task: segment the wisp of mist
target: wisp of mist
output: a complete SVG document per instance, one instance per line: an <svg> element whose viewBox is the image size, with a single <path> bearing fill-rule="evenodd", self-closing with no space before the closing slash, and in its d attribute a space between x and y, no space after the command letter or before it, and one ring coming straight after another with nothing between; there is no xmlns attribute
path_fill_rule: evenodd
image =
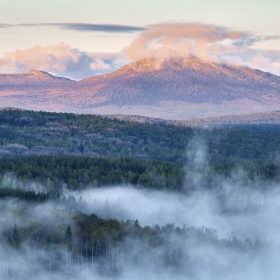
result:
<svg viewBox="0 0 280 280"><path fill-rule="evenodd" d="M9 271L14 267L16 271L20 271L30 279L105 279L115 278L120 280L133 279L190 279L207 280L218 279L229 280L238 279L245 280L278 279L280 272L278 261L279 257L280 223L279 215L280 211L280 192L278 186L274 185L268 190L262 190L261 183L258 179L250 180L245 171L238 169L233 171L231 176L225 177L217 174L213 181L217 188L205 189L207 173L209 169L209 164L207 158L207 148L202 139L194 139L189 145L187 152L187 160L185 186L191 188L191 192L179 193L147 189L140 186L125 185L109 186L98 188L89 187L82 191L70 191L65 188L63 192L65 196L72 195L78 199L82 197L86 202L79 205L78 211L88 214L94 213L104 219L116 219L120 221L133 220L138 220L141 226L150 226L172 224L176 227L191 227L216 229L219 240L237 238L242 239L250 238L254 243L257 238L272 244L269 248L250 259L247 255L237 254L229 250L219 249L209 246L203 246L193 241L183 241L172 235L169 240L170 246L184 247L190 260L183 256L182 262L187 263L191 268L188 274L158 266L154 267L150 265L152 258L157 258L161 253L148 248L148 244L139 244L139 254L143 254L143 248L147 248L146 253L137 267L126 265L129 252L121 251L126 244L112 250L112 254L118 255L118 261L124 268L121 274L116 276L101 276L96 272L94 264L79 271L76 264L71 267L67 263L53 271L46 271L45 267L53 265L45 262L49 253L47 249L42 247L35 250L26 243L19 253L1 244L0 261L0 278L5 280L5 275L9 275L9 279L16 279L20 274L10 275ZM57 206L52 202L46 202L39 205L32 206L22 214L50 225L59 218ZM7 200L1 202L0 232L1 234L16 221L20 227L25 222L17 216L19 204L18 200ZM62 247L56 247L50 262L58 262L60 258L67 259L67 251ZM73 278L69 277L68 271L73 271ZM29 273L30 263L32 268Z"/></svg>

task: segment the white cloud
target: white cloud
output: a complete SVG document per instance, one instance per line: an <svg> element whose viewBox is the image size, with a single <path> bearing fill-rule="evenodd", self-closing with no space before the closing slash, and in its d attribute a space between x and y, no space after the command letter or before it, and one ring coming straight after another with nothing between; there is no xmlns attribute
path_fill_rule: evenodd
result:
<svg viewBox="0 0 280 280"><path fill-rule="evenodd" d="M173 22L169 23L165 23L150 25L148 29L140 33L138 37L127 47L123 50L130 60L137 60L142 58L151 57L159 59L165 59L171 56L184 56L191 54L205 60L211 61L224 64L236 64L245 65L274 73L280 75L280 52L254 49L254 45L261 41L276 40L280 38L278 35L268 36L260 36L243 31L233 30L226 27L207 24L203 24L194 22Z"/></svg>
<svg viewBox="0 0 280 280"><path fill-rule="evenodd" d="M102 59L99 54L83 52L77 49L72 49L68 44L60 43L56 45L49 45L45 47L35 46L31 48L23 50L18 49L14 52L5 54L0 60L0 73L24 73L34 69L37 70L46 71L57 75L66 76L77 79L92 75L104 73L104 71L109 72L115 70L116 66L113 62L117 57L117 55L107 54L103 54L104 58Z"/></svg>
<svg viewBox="0 0 280 280"><path fill-rule="evenodd" d="M100 59L96 59L95 62L91 63L90 65L90 69L92 70L96 70L100 69L105 70L110 69L110 65L106 63L104 63L104 61Z"/></svg>
<svg viewBox="0 0 280 280"><path fill-rule="evenodd" d="M172 56L184 56L191 54L205 60L211 61L224 64L240 64L270 72L280 75L280 51L272 50L263 50L254 48L254 45L261 41L274 40L279 39L279 35L267 36L259 36L244 31L232 30L226 27L207 24L184 22L173 22L150 25L147 29L140 33L138 37L131 42L131 44L118 53L91 53L71 48L69 44L61 43L54 45L49 45L44 47L36 46L27 49L6 53L0 60L0 73L20 73L27 72L32 69L46 71L59 76L66 76L71 78L78 79L98 74L102 74L114 71L127 62L152 57L162 60Z"/></svg>

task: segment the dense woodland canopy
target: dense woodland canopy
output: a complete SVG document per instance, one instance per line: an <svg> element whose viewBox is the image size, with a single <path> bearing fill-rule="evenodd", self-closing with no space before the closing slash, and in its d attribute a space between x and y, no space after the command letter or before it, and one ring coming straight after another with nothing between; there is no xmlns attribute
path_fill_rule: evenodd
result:
<svg viewBox="0 0 280 280"><path fill-rule="evenodd" d="M20 180L21 184L34 181L47 186L49 191L53 192L57 192L61 190L62 186L66 186L70 190L82 190L88 188L126 184L147 188L185 193L191 190L195 186L188 185L188 180L193 174L193 170L197 167L192 164L185 165L178 163L163 162L152 160L143 160L128 158L114 158L62 156L31 156L33 157L15 158L5 158L0 161L0 183L4 187L16 187L19 182L12 179L14 177ZM220 162L209 165L203 165L200 167L204 174L204 185L205 189L218 188L215 179L217 175L228 177L242 168L249 180L257 180L262 182L264 187L268 183L280 181L280 167L278 162L274 161L257 161L243 162L238 161L234 162Z"/></svg>
<svg viewBox="0 0 280 280"><path fill-rule="evenodd" d="M53 190L58 189L63 183L67 185L67 189L74 190L84 189L88 187L99 187L107 185L122 184L130 184L150 188L166 190L178 190L182 189L184 178L183 166L177 163L173 163L154 161L147 161L128 158L103 158L97 157L91 158L87 157L59 156L34 156L26 158L8 158L0 160L0 174L5 174L9 173L13 174L18 178L25 181L34 180L43 183ZM5 177L2 176L2 181L5 181Z"/></svg>
<svg viewBox="0 0 280 280"><path fill-rule="evenodd" d="M276 159L280 146L280 125L245 125L226 127L195 128L160 124L144 124L91 115L79 115L13 110L1 110L0 115L0 157L14 157L36 155L72 155L112 157L129 157L139 159L153 159L172 162L186 162L186 151L189 147L190 141L195 138L202 139L207 148L208 160L213 161L225 161L261 159Z"/></svg>

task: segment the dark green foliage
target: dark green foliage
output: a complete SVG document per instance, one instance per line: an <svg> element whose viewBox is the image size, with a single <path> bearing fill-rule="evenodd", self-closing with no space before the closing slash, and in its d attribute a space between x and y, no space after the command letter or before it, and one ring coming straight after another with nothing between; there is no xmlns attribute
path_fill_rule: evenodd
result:
<svg viewBox="0 0 280 280"><path fill-rule="evenodd" d="M16 247L18 247L20 244L20 238L19 234L16 223L15 225L12 233L11 242L12 240L11 244Z"/></svg>
<svg viewBox="0 0 280 280"><path fill-rule="evenodd" d="M0 156L4 157L15 156L29 156L35 154L66 154L92 156L121 157L126 157L186 162L186 150L191 139L198 137L205 142L210 161L227 161L261 159L260 160L273 158L280 149L280 125L239 125L227 127L220 127L205 129L175 126L160 124L144 124L113 119L92 115L82 115L25 111L0 111L0 145L1 149Z"/></svg>
<svg viewBox="0 0 280 280"><path fill-rule="evenodd" d="M9 198L18 198L22 200L28 201L39 202L43 202L49 200L50 196L50 193L46 193L40 192L36 193L35 191L31 190L24 191L24 190L9 188L1 188L0 186L0 199Z"/></svg>
<svg viewBox="0 0 280 280"><path fill-rule="evenodd" d="M191 247L193 243L198 244L203 247L208 246L212 246L218 249L224 249L229 248L240 253L250 253L251 251L259 249L266 244L258 239L253 243L249 238L243 239L239 239L234 236L233 239L218 239L217 233L214 229L202 227L200 228L192 227L175 227L173 223L161 227L157 225L152 227L148 226L142 227L137 220L133 221L120 222L116 220L104 220L93 214L87 215L80 213L70 214L75 231L73 233L69 224L64 233L58 231L62 231L64 224L58 224L54 227L50 225L47 226L34 222L32 227L19 228L23 235L19 236L19 230L16 225L10 230L8 242L11 246L18 247L20 243L27 241L37 247L39 242L42 244L65 244L74 252L85 255L89 253L95 257L100 256L105 256L111 246L116 247L122 245L119 248L135 250L137 246L137 254L141 250L141 246L149 246L150 252L155 248L159 248L162 252L162 257L167 265L171 266L180 264L180 259L170 259L169 252L174 250L181 254L186 254L185 250L187 246ZM171 245L174 246L170 248L170 240L178 240ZM62 214L66 217L67 213Z"/></svg>
<svg viewBox="0 0 280 280"><path fill-rule="evenodd" d="M36 180L41 182L52 188L57 187L63 182L67 184L69 189L82 189L91 186L101 186L106 185L127 183L136 185L137 184L145 187L178 191L182 188L184 177L184 173L181 165L177 163L167 163L155 161L148 161L126 158L97 158L62 156L58 157L44 156L38 156L40 157L18 158L14 159L8 158L0 160L0 175L9 172L15 174L19 179L26 180Z"/></svg>
<svg viewBox="0 0 280 280"><path fill-rule="evenodd" d="M69 224L66 230L65 235L66 242L72 242L72 233L70 225Z"/></svg>
<svg viewBox="0 0 280 280"><path fill-rule="evenodd" d="M191 128L162 125L140 124L141 123L123 121L92 115L82 115L25 111L6 111L0 111L0 146L4 145L6 153L1 153L3 157L12 156L28 156L34 154L61 154L86 155L91 156L96 155L114 157L123 157L148 158L169 161L176 161L184 157L186 144L192 132ZM6 145L18 143L26 147L21 147L16 145L6 146Z"/></svg>
<svg viewBox="0 0 280 280"><path fill-rule="evenodd" d="M172 163L124 158L96 158L65 156L38 156L40 157L18 158L8 158L0 160L0 181L4 174L11 173L24 182L32 180L42 183L48 188L48 193L43 193L9 188L6 182L0 189L0 198L16 197L31 201L42 201L57 197L62 183L66 183L68 189L73 190L119 184L125 183L155 189L182 192L192 189L192 186L188 186L188 177L194 175L188 173L194 168L193 164L188 164L184 166L178 163ZM217 180L217 176L230 177L240 169L247 176L247 180L262 182L264 189L271 181L276 182L280 182L280 166L278 162L268 161L233 161L231 162L216 162L209 164L209 169L201 170L204 174L204 178L202 188L210 189L218 187ZM258 187L255 183L253 187Z"/></svg>
<svg viewBox="0 0 280 280"><path fill-rule="evenodd" d="M232 176L233 172L237 172L240 171L245 173L248 177L248 179L261 181L263 184L272 182L270 181L278 182L280 179L280 165L279 161L268 161L252 160L250 161L241 161L223 162L219 162L211 165L211 172L213 176L222 175L226 177Z"/></svg>
<svg viewBox="0 0 280 280"><path fill-rule="evenodd" d="M72 249L73 245L72 240L73 242L73 239L71 227L72 226L68 225L66 230L65 233L65 244L67 245L68 249Z"/></svg>
<svg viewBox="0 0 280 280"><path fill-rule="evenodd" d="M149 226L142 227L137 220L129 220L125 222L120 222L116 220L104 220L94 215L86 215L82 213L68 213L62 210L58 215L59 219L52 223L41 223L34 219L31 226L11 227L2 239L2 244L13 249L16 255L21 255L21 248L27 245L33 255L36 251L41 260L43 269L50 272L61 271L72 277L73 273L85 270L89 273L116 277L129 267L136 270L145 268L155 269L159 274L170 270L185 276L190 274L195 263L197 269L204 269L206 264L203 252L212 251L213 255L217 254L222 258L231 255L233 263L224 263L231 269L241 269L234 263L242 257L246 262L253 261L257 253L265 252L270 246L267 242L259 240L253 241L248 238L242 239L235 237L228 239L219 239L215 230L210 228L189 226L177 227L173 224ZM71 220L71 225L66 226L62 219ZM22 275L20 269L13 271L13 275ZM26 218L26 224L31 222ZM44 255L39 254L44 249ZM33 268L29 267L28 272Z"/></svg>

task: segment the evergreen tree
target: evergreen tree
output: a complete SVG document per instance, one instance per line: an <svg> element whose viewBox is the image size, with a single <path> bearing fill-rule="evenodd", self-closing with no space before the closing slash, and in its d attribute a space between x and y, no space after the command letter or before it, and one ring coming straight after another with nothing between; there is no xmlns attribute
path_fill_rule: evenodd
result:
<svg viewBox="0 0 280 280"><path fill-rule="evenodd" d="M72 247L72 231L70 226L69 224L65 232L65 241L66 245L70 248Z"/></svg>

